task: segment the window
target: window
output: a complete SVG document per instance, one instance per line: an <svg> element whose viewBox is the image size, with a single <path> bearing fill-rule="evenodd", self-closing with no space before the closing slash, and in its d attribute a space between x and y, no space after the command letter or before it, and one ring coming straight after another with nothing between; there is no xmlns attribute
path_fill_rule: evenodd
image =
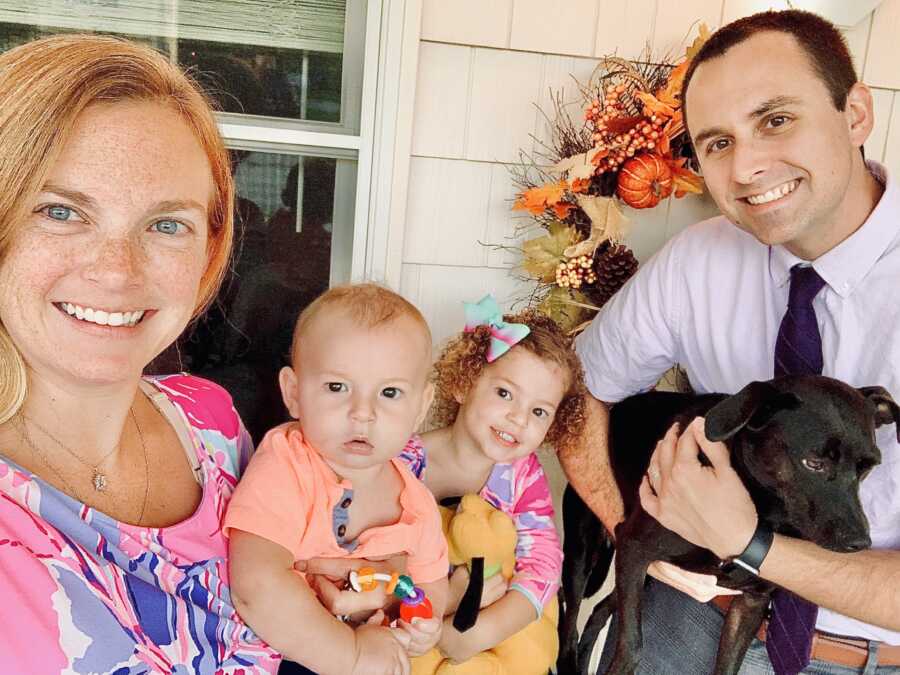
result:
<svg viewBox="0 0 900 675"><path fill-rule="evenodd" d="M0 49L5 50L45 35L63 32L91 32L118 35L150 45L195 75L220 106L219 125L231 151L237 190L236 221L238 231L233 268L211 310L150 367L155 373L188 370L218 382L229 390L255 440L284 416L276 379L278 369L287 362L293 323L300 310L328 286L351 279L364 45L367 2L355 0L0 0Z"/></svg>

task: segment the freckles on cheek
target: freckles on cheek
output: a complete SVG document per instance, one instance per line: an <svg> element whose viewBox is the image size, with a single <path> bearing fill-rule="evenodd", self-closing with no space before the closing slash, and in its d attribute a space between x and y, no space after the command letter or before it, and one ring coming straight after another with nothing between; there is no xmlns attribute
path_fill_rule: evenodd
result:
<svg viewBox="0 0 900 675"><path fill-rule="evenodd" d="M182 288L186 291L192 290L196 291L199 287L200 281L206 269L206 259L205 250L197 247L180 251L175 251L160 255L152 256L148 261L150 268L149 272L160 279L166 280L168 284Z"/></svg>

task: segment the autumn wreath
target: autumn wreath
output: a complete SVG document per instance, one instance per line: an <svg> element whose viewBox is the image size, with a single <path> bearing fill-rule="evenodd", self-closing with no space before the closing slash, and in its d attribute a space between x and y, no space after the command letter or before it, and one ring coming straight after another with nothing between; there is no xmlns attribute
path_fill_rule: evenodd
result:
<svg viewBox="0 0 900 675"><path fill-rule="evenodd" d="M683 78L690 61L709 35L704 25L679 62L628 61L617 57L603 57L586 84L578 83L579 101L585 113L575 122L569 114L570 103L563 102L562 92L553 93L554 115L546 115L551 135L538 156L523 154L521 164L513 168L513 179L519 191L512 209L526 211L545 232L524 242L522 251L524 274L535 283L532 302L567 329L577 332L627 280L639 266L631 251L622 243L629 225L619 205L620 201L635 209L653 208L674 193L675 197L702 193L703 186L682 117L680 95Z"/></svg>

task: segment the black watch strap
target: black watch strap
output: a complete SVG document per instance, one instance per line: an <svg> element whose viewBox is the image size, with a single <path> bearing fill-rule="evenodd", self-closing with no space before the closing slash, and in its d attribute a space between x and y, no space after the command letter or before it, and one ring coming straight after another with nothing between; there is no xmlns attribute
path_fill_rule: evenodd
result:
<svg viewBox="0 0 900 675"><path fill-rule="evenodd" d="M774 537L773 531L760 520L750 541L744 550L740 555L723 561L722 568L726 572L736 566L758 577L760 567L771 547Z"/></svg>

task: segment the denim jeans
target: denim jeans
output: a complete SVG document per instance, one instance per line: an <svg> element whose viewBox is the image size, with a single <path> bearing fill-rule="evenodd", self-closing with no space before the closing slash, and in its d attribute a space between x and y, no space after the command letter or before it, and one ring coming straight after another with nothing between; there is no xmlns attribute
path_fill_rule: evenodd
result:
<svg viewBox="0 0 900 675"><path fill-rule="evenodd" d="M642 599L642 626L643 644L640 663L635 675L702 675L713 671L724 616L713 606L696 602L688 596L660 582L650 579ZM863 668L854 668L815 660L802 672L808 675L900 675L900 666L875 666L872 652L869 663ZM764 642L754 639L746 655L739 675L773 675L774 671L768 658ZM616 627L613 619L604 648L598 673L605 673L612 659L615 645ZM875 642L870 651L874 652Z"/></svg>

